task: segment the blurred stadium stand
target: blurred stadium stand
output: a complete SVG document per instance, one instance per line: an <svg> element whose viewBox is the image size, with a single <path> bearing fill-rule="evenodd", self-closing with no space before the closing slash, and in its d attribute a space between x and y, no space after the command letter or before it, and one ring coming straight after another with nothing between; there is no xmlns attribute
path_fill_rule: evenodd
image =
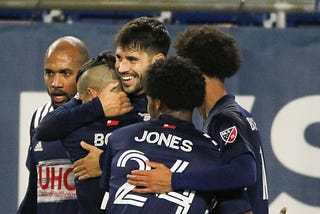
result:
<svg viewBox="0 0 320 214"><path fill-rule="evenodd" d="M70 23L77 22L106 21L110 22L125 21L141 16L149 16L158 17L166 22L174 24L226 24L240 26L279 27L279 28L288 27L315 26L320 26L320 12L319 0L120 0L116 1L110 0L0 0L0 21L13 21L17 22L22 21L45 22L66 22Z"/></svg>

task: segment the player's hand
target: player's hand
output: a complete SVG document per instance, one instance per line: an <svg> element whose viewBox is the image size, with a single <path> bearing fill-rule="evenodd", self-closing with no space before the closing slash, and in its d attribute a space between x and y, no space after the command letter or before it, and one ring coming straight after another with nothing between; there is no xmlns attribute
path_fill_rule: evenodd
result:
<svg viewBox="0 0 320 214"><path fill-rule="evenodd" d="M171 181L172 173L169 168L167 168L164 164L148 161L147 160L146 164L150 166L154 169L148 170L133 170L130 175L129 173L127 176L127 182L130 184L137 186L138 188L133 189L132 191L138 193L166 193L172 191L171 186Z"/></svg>
<svg viewBox="0 0 320 214"><path fill-rule="evenodd" d="M83 141L80 142L82 147L83 148L89 152L85 158L80 159L73 164L73 171L75 175L75 176L79 178L79 180L84 180L90 178L98 177L101 176L102 172L100 168L99 161L100 154L104 151L100 149Z"/></svg>
<svg viewBox="0 0 320 214"><path fill-rule="evenodd" d="M110 83L101 90L98 96L99 99L102 105L104 113L106 117L112 117L124 114L132 110L133 108L128 97L126 93L122 92L117 92L113 90L118 87L119 82L113 82L111 83Z"/></svg>

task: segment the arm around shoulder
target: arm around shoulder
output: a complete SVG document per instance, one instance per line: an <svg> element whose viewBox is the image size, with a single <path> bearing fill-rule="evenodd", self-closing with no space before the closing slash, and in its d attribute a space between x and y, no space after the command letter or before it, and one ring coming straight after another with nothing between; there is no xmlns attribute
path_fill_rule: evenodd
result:
<svg viewBox="0 0 320 214"><path fill-rule="evenodd" d="M105 116L100 102L98 98L95 98L85 104L81 104L81 101L74 98L72 100L49 113L44 117L39 125L35 131L35 136L37 140L43 140L48 141L60 139L64 137L73 131L81 127L86 124L94 121Z"/></svg>
<svg viewBox="0 0 320 214"><path fill-rule="evenodd" d="M254 157L249 153L245 153L230 161L230 163L221 165L217 167L212 168L208 168L204 171L197 171L182 173L173 173L172 178L172 189L176 190L179 189L186 189L210 191L225 190L229 189L240 188L250 186L256 182L256 163Z"/></svg>

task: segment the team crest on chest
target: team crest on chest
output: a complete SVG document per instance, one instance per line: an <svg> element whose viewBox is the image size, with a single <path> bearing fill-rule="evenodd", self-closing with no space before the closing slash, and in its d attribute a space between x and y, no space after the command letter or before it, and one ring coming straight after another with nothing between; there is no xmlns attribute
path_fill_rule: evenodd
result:
<svg viewBox="0 0 320 214"><path fill-rule="evenodd" d="M220 135L224 142L225 141L227 143L233 143L235 140L237 136L237 130L236 126L233 126L225 130L220 132Z"/></svg>

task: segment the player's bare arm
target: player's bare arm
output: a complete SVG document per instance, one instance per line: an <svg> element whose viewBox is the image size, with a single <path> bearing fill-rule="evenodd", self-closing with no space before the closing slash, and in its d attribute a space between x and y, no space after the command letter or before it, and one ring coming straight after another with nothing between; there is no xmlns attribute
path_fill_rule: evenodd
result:
<svg viewBox="0 0 320 214"><path fill-rule="evenodd" d="M119 82L112 82L102 89L98 96L103 108L105 116L107 117L111 117L121 115L126 113L132 110L133 108L128 97L126 93L122 92L116 92L112 90L114 89L118 86Z"/></svg>
<svg viewBox="0 0 320 214"><path fill-rule="evenodd" d="M81 141L81 146L89 152L87 156L81 159L80 159L73 164L73 171L75 175L75 176L79 178L79 180L85 180L89 178L92 178L101 176L102 172L99 165L99 158L103 150L102 150L83 141Z"/></svg>
<svg viewBox="0 0 320 214"><path fill-rule="evenodd" d="M164 164L148 161L147 160L147 165L151 166L153 170L134 170L130 173L132 174L127 175L128 183L139 187L132 190L133 192L140 193L164 193L172 191L171 185L171 181L172 173L169 168L167 168Z"/></svg>

